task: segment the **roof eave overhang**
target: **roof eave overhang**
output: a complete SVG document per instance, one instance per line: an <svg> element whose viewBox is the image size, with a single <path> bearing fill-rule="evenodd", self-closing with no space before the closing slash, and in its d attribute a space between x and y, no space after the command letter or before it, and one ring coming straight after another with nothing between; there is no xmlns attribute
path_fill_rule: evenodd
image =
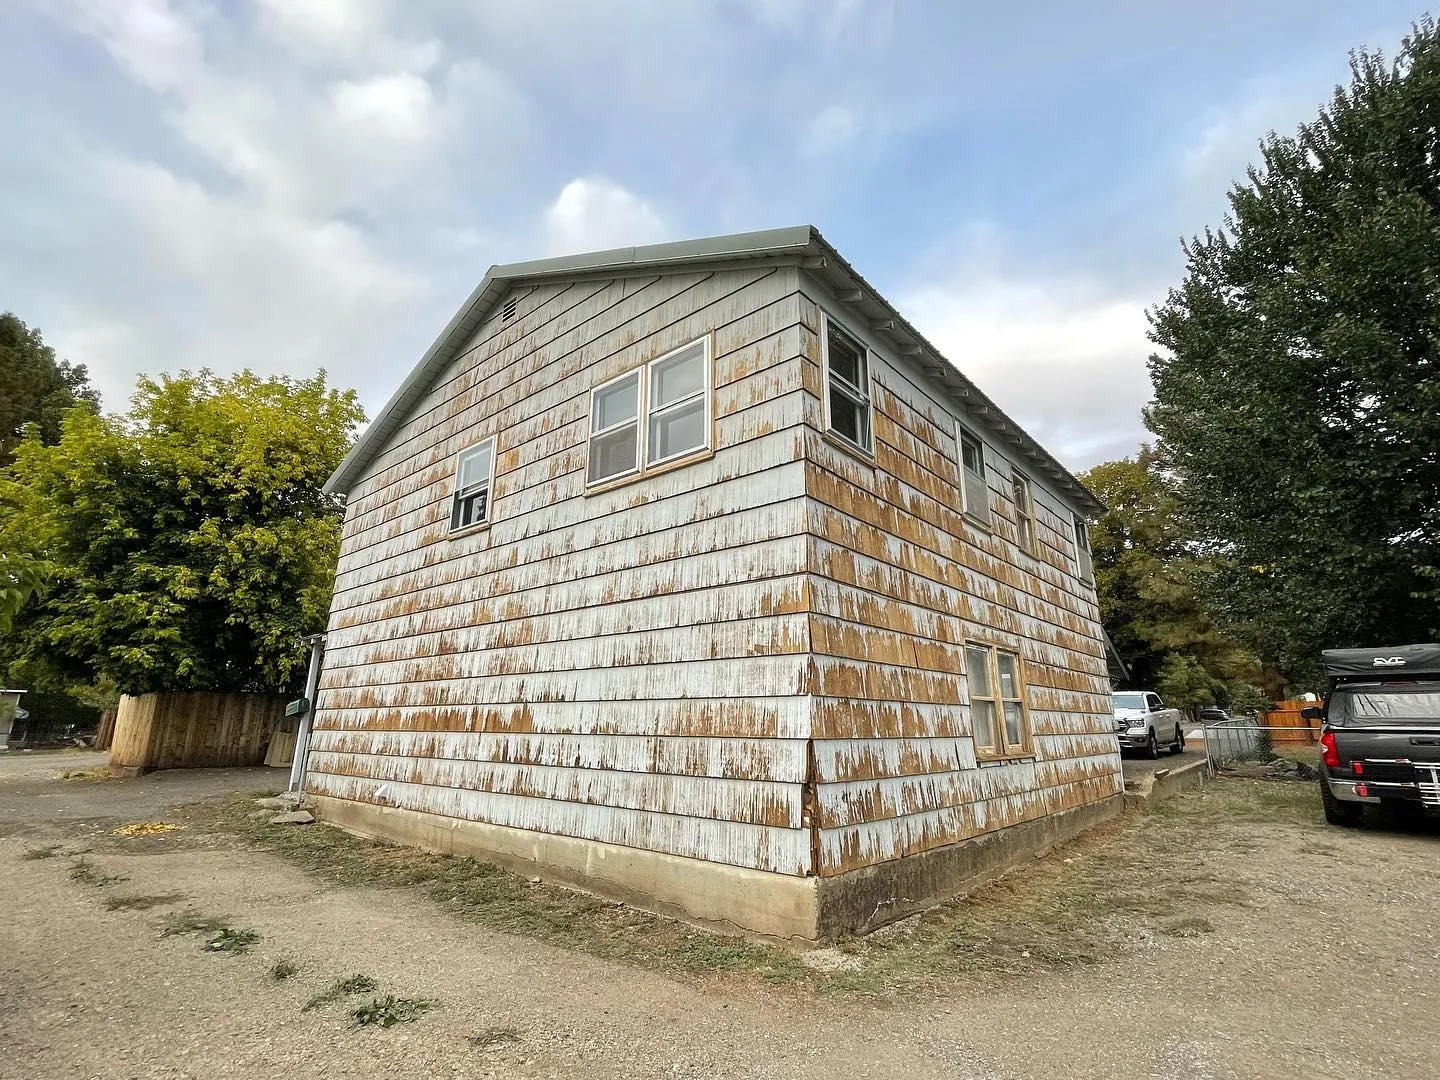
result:
<svg viewBox="0 0 1440 1080"><path fill-rule="evenodd" d="M493 266L462 305L325 484L325 492L346 494L442 371L465 346L507 292L516 286L566 278L618 274L757 259L793 261L821 278L855 313L866 318L870 329L944 388L963 409L1007 443L1008 451L1028 470L1045 474L1086 517L1104 513L1105 506L926 339L810 225Z"/></svg>

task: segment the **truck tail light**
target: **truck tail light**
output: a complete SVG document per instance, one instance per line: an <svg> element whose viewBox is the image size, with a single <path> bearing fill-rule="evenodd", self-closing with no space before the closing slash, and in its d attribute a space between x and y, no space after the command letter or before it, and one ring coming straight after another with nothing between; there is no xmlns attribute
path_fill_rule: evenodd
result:
<svg viewBox="0 0 1440 1080"><path fill-rule="evenodd" d="M1333 732L1326 732L1321 737L1320 742L1321 754L1323 763L1326 767L1335 768L1340 765L1340 759Z"/></svg>

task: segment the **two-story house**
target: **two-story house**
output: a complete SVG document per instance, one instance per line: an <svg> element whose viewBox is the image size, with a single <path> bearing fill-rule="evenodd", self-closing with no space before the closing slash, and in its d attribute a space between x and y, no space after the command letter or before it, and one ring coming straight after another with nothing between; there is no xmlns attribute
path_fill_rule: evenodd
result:
<svg viewBox="0 0 1440 1080"><path fill-rule="evenodd" d="M806 941L867 930L941 899L1119 810L1122 782L1084 521L1102 509L1090 493L940 354L810 226L492 267L328 483L348 500L307 782L322 818L367 835L469 854L695 921Z"/></svg>

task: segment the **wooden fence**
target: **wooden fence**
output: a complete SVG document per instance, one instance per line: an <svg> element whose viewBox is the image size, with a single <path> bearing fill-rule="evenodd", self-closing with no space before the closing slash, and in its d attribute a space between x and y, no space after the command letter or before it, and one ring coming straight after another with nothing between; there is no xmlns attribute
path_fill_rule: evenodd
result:
<svg viewBox="0 0 1440 1080"><path fill-rule="evenodd" d="M1258 722L1262 727L1282 729L1270 731L1272 745L1313 745L1318 742L1320 731L1319 721L1310 721L1301 716L1301 709L1319 703L1301 700L1287 700L1276 703L1274 710L1258 713Z"/></svg>
<svg viewBox="0 0 1440 1080"><path fill-rule="evenodd" d="M284 726L286 695L200 692L170 692L120 698L109 758L111 768L132 773L164 768L252 766L264 764L273 733Z"/></svg>

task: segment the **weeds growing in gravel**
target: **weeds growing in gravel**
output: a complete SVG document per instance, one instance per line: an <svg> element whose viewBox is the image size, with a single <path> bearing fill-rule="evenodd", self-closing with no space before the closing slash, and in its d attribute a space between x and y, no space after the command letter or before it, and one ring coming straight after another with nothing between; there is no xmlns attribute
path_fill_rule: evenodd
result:
<svg viewBox="0 0 1440 1080"><path fill-rule="evenodd" d="M126 910L138 910L142 911L177 902L185 898L182 893L147 895L136 894L128 895L111 895L104 900L103 905L109 911Z"/></svg>
<svg viewBox="0 0 1440 1080"><path fill-rule="evenodd" d="M281 959L272 964L268 973L271 979L278 981L284 981L292 978L298 974L299 968L294 962L288 959Z"/></svg>
<svg viewBox="0 0 1440 1080"><path fill-rule="evenodd" d="M183 935L201 932L211 934L228 928L228 920L203 915L191 908L185 911L172 914L167 919L161 933L161 937Z"/></svg>
<svg viewBox="0 0 1440 1080"><path fill-rule="evenodd" d="M70 878L77 883L97 888L104 887L126 881L129 878L125 875L107 872L83 857L77 859L70 869Z"/></svg>
<svg viewBox="0 0 1440 1080"><path fill-rule="evenodd" d="M397 998L392 994L384 997L377 997L351 1010L350 1015L354 1027L375 1026L387 1028L400 1024L412 1022L438 1004L435 1000L424 998Z"/></svg>
<svg viewBox="0 0 1440 1080"><path fill-rule="evenodd" d="M238 796L217 813L220 825L285 858L330 884L415 889L458 918L605 957L678 972L716 973L812 986L824 991L887 995L950 985L963 978L986 980L1107 963L1133 949L1142 932L1184 937L1213 932L1215 912L1254 902L1257 889L1226 868L1247 846L1271 844L1268 827L1321 830L1316 785L1229 778L1090 831L1051 856L1030 863L966 896L837 947L847 962L836 965L806 965L791 951L741 938L707 934L679 922L542 882L532 882L485 862L362 839L325 825L300 830L249 819L250 796Z"/></svg>
<svg viewBox="0 0 1440 1080"><path fill-rule="evenodd" d="M303 1007L301 1011L310 1011L338 1001L345 997L377 991L379 987L378 981L369 975L355 974L337 980L324 990L311 997Z"/></svg>
<svg viewBox="0 0 1440 1080"><path fill-rule="evenodd" d="M474 1048L484 1050L506 1045L517 1044L523 1040L520 1031L512 1027L491 1027L475 1035L467 1036L467 1042Z"/></svg>
<svg viewBox="0 0 1440 1080"><path fill-rule="evenodd" d="M26 848L20 857L25 860L39 860L51 858L60 855L62 844L51 844L30 848Z"/></svg>
<svg viewBox="0 0 1440 1080"><path fill-rule="evenodd" d="M261 934L250 929L238 929L226 927L211 935L207 940L204 947L206 951L233 955L246 952L250 947L261 939Z"/></svg>

